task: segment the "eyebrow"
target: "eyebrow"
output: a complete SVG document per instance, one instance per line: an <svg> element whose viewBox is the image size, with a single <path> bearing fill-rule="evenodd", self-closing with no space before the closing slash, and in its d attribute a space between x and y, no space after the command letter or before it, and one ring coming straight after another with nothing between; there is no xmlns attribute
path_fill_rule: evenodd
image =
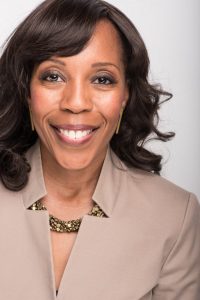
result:
<svg viewBox="0 0 200 300"><path fill-rule="evenodd" d="M54 58L50 58L46 61L51 61L57 63L61 65L66 66L66 64L62 61L58 59Z"/></svg>
<svg viewBox="0 0 200 300"><path fill-rule="evenodd" d="M113 66L119 70L120 72L120 68L116 65L112 63L108 62L100 62L92 64L92 66L93 68L98 67ZM65 62L61 61L61 60L54 58L49 58L48 61L51 61L59 64L63 66L66 66Z"/></svg>
<svg viewBox="0 0 200 300"><path fill-rule="evenodd" d="M100 63L96 63L92 64L92 67L100 67L109 66L113 66L119 70L120 72L120 68L116 65L112 63L108 62L98 62Z"/></svg>

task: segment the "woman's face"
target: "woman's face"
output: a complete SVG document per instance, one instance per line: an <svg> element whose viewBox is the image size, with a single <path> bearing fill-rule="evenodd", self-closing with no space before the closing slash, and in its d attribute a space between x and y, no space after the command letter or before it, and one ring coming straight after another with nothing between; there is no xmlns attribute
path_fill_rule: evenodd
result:
<svg viewBox="0 0 200 300"><path fill-rule="evenodd" d="M41 150L43 155L50 164L51 161L68 170L80 170L103 161L110 140L116 129L121 108L124 107L128 99L128 90L125 78L125 72L122 57L123 56L121 42L117 32L113 25L107 21L102 21L97 24L96 29L91 39L86 47L79 54L69 57L55 57L43 62L35 68L31 81L29 102L32 113L33 122L41 142Z"/></svg>

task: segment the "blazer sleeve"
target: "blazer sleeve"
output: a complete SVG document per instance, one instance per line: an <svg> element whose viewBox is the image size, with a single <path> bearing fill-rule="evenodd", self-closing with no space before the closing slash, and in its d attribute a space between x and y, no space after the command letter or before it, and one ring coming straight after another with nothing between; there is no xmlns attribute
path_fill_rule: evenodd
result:
<svg viewBox="0 0 200 300"><path fill-rule="evenodd" d="M196 197L192 193L190 195L187 208L181 230L178 237L165 262L162 268L160 278L158 284L153 290L152 300L200 300L200 206Z"/></svg>

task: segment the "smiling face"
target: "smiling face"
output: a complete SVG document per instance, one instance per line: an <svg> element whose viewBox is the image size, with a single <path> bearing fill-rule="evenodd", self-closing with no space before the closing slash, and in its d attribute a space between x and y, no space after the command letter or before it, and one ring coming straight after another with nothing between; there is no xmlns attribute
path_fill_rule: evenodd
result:
<svg viewBox="0 0 200 300"><path fill-rule="evenodd" d="M116 129L121 108L124 107L128 99L128 90L125 78L125 74L121 41L117 32L113 25L108 21L100 21L97 25L93 35L86 47L79 54L69 57L53 57L37 66L33 73L30 86L30 96L29 103L32 113L33 122L41 142L41 150L43 155L49 163L53 163L67 170L80 170L99 163L103 162L109 142Z"/></svg>

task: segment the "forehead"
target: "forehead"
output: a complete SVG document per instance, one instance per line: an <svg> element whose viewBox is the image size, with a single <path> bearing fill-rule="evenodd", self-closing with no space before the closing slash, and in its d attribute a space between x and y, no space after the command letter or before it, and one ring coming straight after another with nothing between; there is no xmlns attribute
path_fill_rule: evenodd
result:
<svg viewBox="0 0 200 300"><path fill-rule="evenodd" d="M119 33L116 28L110 21L105 19L106 20L102 20L97 23L92 36L89 42L89 44L93 42L96 42L100 47L100 44L103 44L103 46L106 50L109 49L109 50L112 49L113 51L111 52L116 52L121 55L122 53L122 42Z"/></svg>
<svg viewBox="0 0 200 300"><path fill-rule="evenodd" d="M118 42L120 42L120 39L119 34L116 28L112 22L107 19L103 19L99 21L98 21L96 25L93 34L93 38L96 35L105 35L104 36L104 38L108 37L110 39L114 39ZM103 34L108 34L106 35Z"/></svg>
<svg viewBox="0 0 200 300"><path fill-rule="evenodd" d="M105 20L102 20L97 23L93 33L89 41L81 52L76 55L76 57L78 56L83 59L87 57L88 60L88 58L92 61L98 60L103 61L107 59L114 62L119 64L123 64L124 59L123 58L123 48L121 39L119 34L117 30L113 24L109 21Z"/></svg>

